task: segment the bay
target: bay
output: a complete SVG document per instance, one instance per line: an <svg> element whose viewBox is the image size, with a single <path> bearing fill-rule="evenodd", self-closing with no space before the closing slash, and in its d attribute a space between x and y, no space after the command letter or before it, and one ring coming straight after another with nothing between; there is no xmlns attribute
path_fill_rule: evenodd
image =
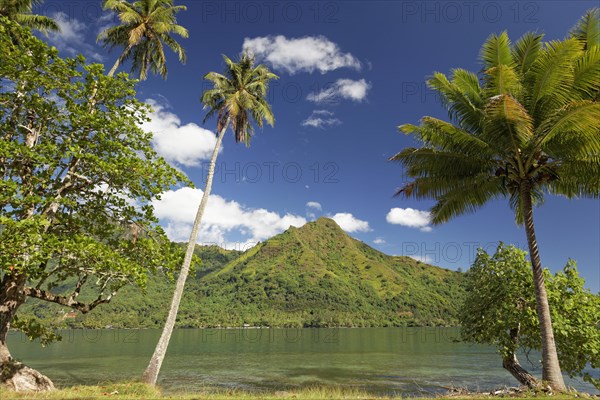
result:
<svg viewBox="0 0 600 400"><path fill-rule="evenodd" d="M253 391L273 391L320 385L341 385L380 394L429 395L445 392L450 386L463 387L476 391L487 391L508 386L516 386L516 381L501 366L501 359L493 347L458 342L458 328L415 327L402 328L254 329L175 329L158 383L167 392L195 392L207 387L232 388ZM11 332L8 343L13 356L50 377L57 386L92 385L139 378L144 370L160 335L158 330L84 330L62 331L63 340L43 348L37 343L29 343L21 333ZM568 379L568 385L590 393L599 393L591 385ZM532 366L522 355L521 364L534 373L539 374L539 368ZM539 354L529 356L535 364L539 362Z"/></svg>

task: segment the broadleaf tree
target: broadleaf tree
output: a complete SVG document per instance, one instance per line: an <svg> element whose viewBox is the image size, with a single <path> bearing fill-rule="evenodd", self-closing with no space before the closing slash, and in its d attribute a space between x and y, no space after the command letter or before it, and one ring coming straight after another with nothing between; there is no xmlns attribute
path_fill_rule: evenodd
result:
<svg viewBox="0 0 600 400"><path fill-rule="evenodd" d="M423 117L419 125L406 124L399 127L401 132L412 134L423 144L420 148L408 147L390 159L403 163L407 175L413 180L399 189L398 194L419 199L431 198L437 201L431 210L432 223L441 224L459 215L474 212L493 199L507 198L519 225L524 225L532 264L536 296L536 306L542 340L543 379L557 391L565 388L557 354L548 299L533 218L534 207L542 204L545 194L557 194L572 198L598 198L600 194L600 108L600 53L599 36L594 33L598 26L599 9L593 9L586 14L573 30L570 37L561 41L542 42L543 34L527 33L512 45L506 32L491 35L485 42L481 50L482 71L479 75L463 69L453 69L450 78L437 71L427 82L429 87L438 92L452 122L428 116Z"/></svg>
<svg viewBox="0 0 600 400"><path fill-rule="evenodd" d="M522 384L532 388L540 387L541 382L523 367L516 356L520 352L528 354L533 350L541 350L541 340L535 304L536 300L530 262L526 258L526 252L515 247L500 244L493 256L480 249L475 261L466 274L466 297L459 316L462 339L471 342L495 345L502 357L502 365ZM544 272L555 334L558 356L563 370L572 378L580 378L600 388L600 378L592 376L591 371L600 368L600 297L584 287L584 280L578 276L576 263L570 259L562 270L553 275L545 268Z"/></svg>
<svg viewBox="0 0 600 400"><path fill-rule="evenodd" d="M105 76L103 65L86 63L83 57L63 59L50 47L31 35L29 31L1 17L0 24L0 171L2 177L0 184L0 367L14 363L7 345L7 335L11 324L27 331L31 338L53 339L33 320L18 320L18 308L31 297L85 313L106 302L124 285L144 286L148 272L172 270L181 260L181 252L166 237L153 213L152 202L165 190L187 182L184 176L165 162L152 148L152 135L139 127L147 118L148 106L135 99L134 81L122 74L115 78ZM13 42L7 32L19 29L22 40L18 43Z"/></svg>

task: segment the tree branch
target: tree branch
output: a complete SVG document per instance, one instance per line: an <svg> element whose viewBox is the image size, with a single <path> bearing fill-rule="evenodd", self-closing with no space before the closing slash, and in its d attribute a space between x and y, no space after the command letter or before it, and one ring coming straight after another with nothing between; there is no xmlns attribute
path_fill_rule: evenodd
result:
<svg viewBox="0 0 600 400"><path fill-rule="evenodd" d="M79 311L83 314L85 314L91 311L100 304L105 304L109 303L114 294L114 292L105 298L101 295L94 301L88 304L82 303L75 300L75 294L69 297L59 296L45 290L36 288L24 287L24 294L29 297L35 298L72 308Z"/></svg>
<svg viewBox="0 0 600 400"><path fill-rule="evenodd" d="M73 293L70 298L70 299L75 300L79 295L82 287L85 283L87 280L87 275L82 275L78 281L76 285L76 287Z"/></svg>

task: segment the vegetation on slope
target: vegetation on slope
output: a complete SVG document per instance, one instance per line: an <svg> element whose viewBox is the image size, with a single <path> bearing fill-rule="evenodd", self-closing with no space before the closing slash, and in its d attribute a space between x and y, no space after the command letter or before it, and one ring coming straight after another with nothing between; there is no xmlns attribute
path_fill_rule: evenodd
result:
<svg viewBox="0 0 600 400"><path fill-rule="evenodd" d="M210 303L211 314L206 315L207 324L215 324L224 312L230 314L226 324L276 325L303 326L366 326L452 324L458 307L454 300L460 291L460 274L426 265L407 257L389 257L346 235L333 220L322 218L301 228L292 228L268 241L258 245L220 270L207 275L197 294L199 300L220 299Z"/></svg>
<svg viewBox="0 0 600 400"><path fill-rule="evenodd" d="M196 253L202 260L201 266L197 267L194 278L189 280L178 317L178 327L255 326L305 327L357 326L455 325L458 308L464 295L462 274L425 264L408 257L388 256L345 234L333 220L322 218L299 228L291 228L243 253L221 249L215 246L197 247ZM155 276L150 279L146 293L130 288L125 289L112 303L87 316L61 314L57 309L31 302L26 305L28 314L33 313L46 320L52 319L57 326L98 328L107 326L130 328L144 327L159 328L164 318L173 284L166 276Z"/></svg>

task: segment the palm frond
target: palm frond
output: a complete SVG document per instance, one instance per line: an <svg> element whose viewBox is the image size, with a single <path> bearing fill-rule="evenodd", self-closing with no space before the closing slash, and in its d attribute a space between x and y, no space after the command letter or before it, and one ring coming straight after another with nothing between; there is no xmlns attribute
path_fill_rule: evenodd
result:
<svg viewBox="0 0 600 400"><path fill-rule="evenodd" d="M582 54L582 46L580 42L574 39L562 41L557 41L549 42L535 61L531 67L534 83L532 88L530 109L533 115L540 120L544 118L549 111L559 108L569 103L571 99L573 78L575 69L575 62Z"/></svg>
<svg viewBox="0 0 600 400"><path fill-rule="evenodd" d="M407 148L391 157L390 160L402 163L405 167L405 172L407 176L414 178L431 178L431 177L452 179L453 178L462 178L482 174L488 174L488 176L494 176L498 163L494 159L484 158L477 159L463 154L446 151L442 151L426 148Z"/></svg>
<svg viewBox="0 0 600 400"><path fill-rule="evenodd" d="M60 26L55 20L49 17L33 13L33 7L41 4L43 0L0 0L0 17L5 17L10 20L15 22L22 26L39 31L45 34L52 31L60 32Z"/></svg>
<svg viewBox="0 0 600 400"><path fill-rule="evenodd" d="M468 155L483 157L494 155L494 151L489 145L480 138L463 129L457 127L450 123L431 117L425 117L421 118L421 126L416 126L408 124L397 127L400 131L406 134L413 133L426 145L434 148L438 150L455 152Z"/></svg>
<svg viewBox="0 0 600 400"><path fill-rule="evenodd" d="M181 63L185 64L187 60L186 54L184 48L174 39L171 36L167 35L161 35L162 39L168 47L177 54Z"/></svg>
<svg viewBox="0 0 600 400"><path fill-rule="evenodd" d="M574 70L572 100L581 99L579 100L592 99L590 100L598 99L600 90L600 46L595 46L588 49L577 61Z"/></svg>
<svg viewBox="0 0 600 400"><path fill-rule="evenodd" d="M578 157L585 157L591 155L600 153L600 113L600 103L591 101L575 102L559 110L543 122L536 131L536 136L539 140L539 147L552 157L557 159Z"/></svg>
<svg viewBox="0 0 600 400"><path fill-rule="evenodd" d="M452 70L452 83L455 87L466 95L469 99L476 107L482 104L483 101L482 96L482 89L479 82L479 79L476 74L461 68Z"/></svg>
<svg viewBox="0 0 600 400"><path fill-rule="evenodd" d="M481 100L481 95L470 97L468 92L463 91L466 77L460 77L456 79L461 82L461 86L458 86L448 80L444 74L437 72L426 82L428 86L439 93L442 103L448 111L450 117L464 128L477 131L480 127L483 115L479 107ZM471 90L476 89L472 85Z"/></svg>
<svg viewBox="0 0 600 400"><path fill-rule="evenodd" d="M486 106L485 112L486 116L484 123L484 133L482 136L487 143L495 143L497 149L501 150L504 155L518 155L527 145L529 140L533 135L533 120L524 107L513 97L509 95L498 95L491 98Z"/></svg>
<svg viewBox="0 0 600 400"><path fill-rule="evenodd" d="M548 184L548 188L551 193L563 195L569 198L590 198L597 199L600 195L600 155L584 160L563 161L557 168L558 179L553 181Z"/></svg>
<svg viewBox="0 0 600 400"><path fill-rule="evenodd" d="M580 20L575 27L571 30L570 35L572 37L583 42L585 49L588 49L600 46L600 8L592 8L586 12L586 13Z"/></svg>
<svg viewBox="0 0 600 400"><path fill-rule="evenodd" d="M506 194L506 190L501 178L495 177L481 176L476 179L470 180L466 180L462 186L441 196L437 197L437 202L431 209L431 222L435 225L443 223L459 215L473 213L492 199L504 197Z"/></svg>
<svg viewBox="0 0 600 400"><path fill-rule="evenodd" d="M514 45L511 50L513 59L515 60L516 68L520 74L526 74L529 70L536 59L542 46L543 34L539 34L528 32L521 37Z"/></svg>
<svg viewBox="0 0 600 400"><path fill-rule="evenodd" d="M511 43L505 30L499 35L493 34L487 39L482 48L480 53L480 57L483 63L484 71L502 65L511 67L513 64L513 59L511 53Z"/></svg>
<svg viewBox="0 0 600 400"><path fill-rule="evenodd" d="M492 97L498 95L510 95L516 98L519 97L522 88L520 78L514 68L506 65L499 65L485 71L485 89L486 98Z"/></svg>
<svg viewBox="0 0 600 400"><path fill-rule="evenodd" d="M571 133L588 138L591 143L597 140L600 145L600 117L600 103L587 100L585 101L574 102L559 110L543 122L536 131L536 136L541 139L540 143L541 147L556 139L561 140L556 136L561 135L567 136Z"/></svg>
<svg viewBox="0 0 600 400"><path fill-rule="evenodd" d="M49 17L40 15L30 14L19 14L15 16L15 21L19 23L24 26L34 29L46 34L51 31L59 32L61 31L60 27L57 22L53 19Z"/></svg>

